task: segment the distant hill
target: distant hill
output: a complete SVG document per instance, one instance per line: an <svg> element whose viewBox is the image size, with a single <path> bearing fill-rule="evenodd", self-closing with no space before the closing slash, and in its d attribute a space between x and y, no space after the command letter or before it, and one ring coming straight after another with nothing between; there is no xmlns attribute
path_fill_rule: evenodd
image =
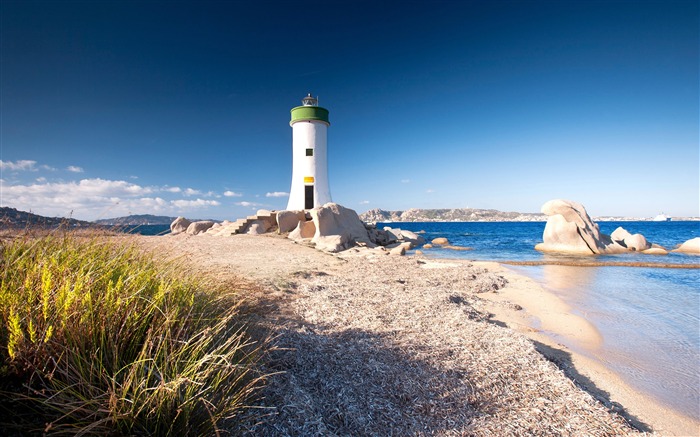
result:
<svg viewBox="0 0 700 437"><path fill-rule="evenodd" d="M480 221L491 222L514 221L546 221L546 216L540 213L530 213L506 212L490 209L458 208L460 209L414 209L403 211L387 211L379 209L372 209L360 215L360 219L366 222L467 222Z"/></svg>
<svg viewBox="0 0 700 437"><path fill-rule="evenodd" d="M20 229L30 227L55 228L60 226L75 227L94 227L93 223L74 219L53 217L46 217L34 214L30 212L18 211L17 209L6 207L0 207L0 228Z"/></svg>
<svg viewBox="0 0 700 437"><path fill-rule="evenodd" d="M130 226L153 225L170 225L177 217L160 216L145 214L133 215L108 219L101 219L94 222L100 225L113 226Z"/></svg>

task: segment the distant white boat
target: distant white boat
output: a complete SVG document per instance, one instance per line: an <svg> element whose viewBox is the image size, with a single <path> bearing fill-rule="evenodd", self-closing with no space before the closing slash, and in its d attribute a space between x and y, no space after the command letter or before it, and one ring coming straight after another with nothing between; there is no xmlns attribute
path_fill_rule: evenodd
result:
<svg viewBox="0 0 700 437"><path fill-rule="evenodd" d="M671 217L670 217L663 213L661 213L653 218L652 221L661 222L667 221L671 221Z"/></svg>

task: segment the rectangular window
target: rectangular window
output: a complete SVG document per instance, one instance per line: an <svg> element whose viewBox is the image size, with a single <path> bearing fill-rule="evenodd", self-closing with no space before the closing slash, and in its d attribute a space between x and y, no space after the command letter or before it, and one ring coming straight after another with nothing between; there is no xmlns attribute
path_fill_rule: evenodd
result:
<svg viewBox="0 0 700 437"><path fill-rule="evenodd" d="M313 156L313 149L311 148L307 148L306 151L306 156Z"/></svg>

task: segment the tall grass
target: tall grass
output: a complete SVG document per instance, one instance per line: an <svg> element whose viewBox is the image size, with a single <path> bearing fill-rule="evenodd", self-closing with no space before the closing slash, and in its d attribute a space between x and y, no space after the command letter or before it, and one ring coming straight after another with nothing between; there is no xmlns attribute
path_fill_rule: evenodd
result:
<svg viewBox="0 0 700 437"><path fill-rule="evenodd" d="M6 418L4 427L21 433L32 432L78 435L210 435L230 426L246 407L246 400L261 380L255 372L259 348L247 336L239 320L235 296L215 291L178 272L175 266L157 262L132 245L113 243L106 238L97 236L86 238L65 233L37 238L17 238L0 246L0 405Z"/></svg>

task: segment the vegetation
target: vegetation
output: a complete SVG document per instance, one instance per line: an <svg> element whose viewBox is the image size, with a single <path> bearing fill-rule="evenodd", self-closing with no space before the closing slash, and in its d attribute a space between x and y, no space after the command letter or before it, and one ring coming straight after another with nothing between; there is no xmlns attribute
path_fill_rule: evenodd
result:
<svg viewBox="0 0 700 437"><path fill-rule="evenodd" d="M255 369L261 348L250 340L242 327L235 294L214 291L177 271L175 266L156 262L133 245L113 243L99 236L85 237L63 233L36 238L19 238L0 244L0 403L3 429L21 434L46 432L56 435L211 435L224 428L235 428L235 421L246 408L246 402L261 380Z"/></svg>

